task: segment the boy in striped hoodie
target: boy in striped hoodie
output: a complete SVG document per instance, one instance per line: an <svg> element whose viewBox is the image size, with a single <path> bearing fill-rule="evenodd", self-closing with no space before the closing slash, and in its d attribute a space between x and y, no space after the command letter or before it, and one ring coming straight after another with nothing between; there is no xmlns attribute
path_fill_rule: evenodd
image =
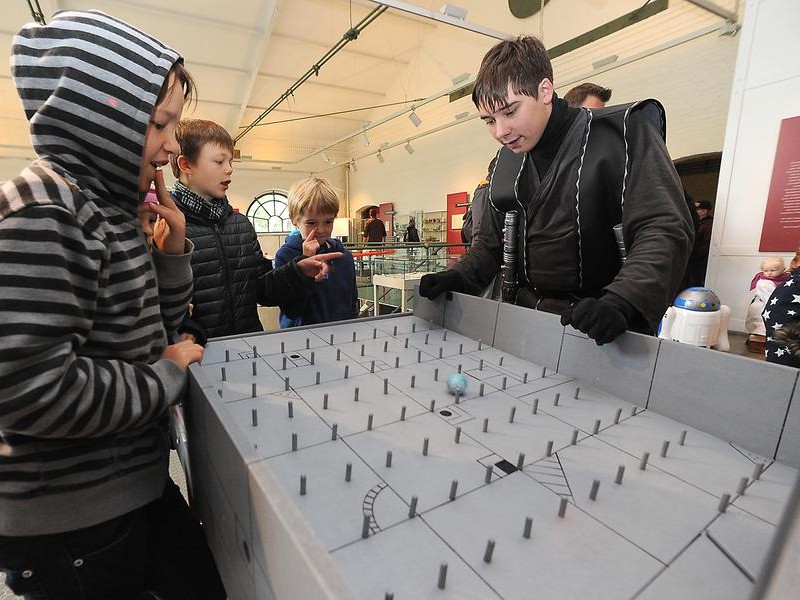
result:
<svg viewBox="0 0 800 600"><path fill-rule="evenodd" d="M185 238L185 220L167 193L159 170L178 149L174 132L193 84L176 52L136 29L100 12L58 12L48 26L29 24L14 38L11 63L13 76L27 116L37 160L0 188L0 567L14 593L39 598L139 598L148 592L158 598L224 598L224 592L202 533L168 474L169 443L164 416L185 386L187 365L202 358L202 347L188 341L170 345L167 335L180 323L192 293L191 244ZM158 214L152 254L148 249L143 225L152 211ZM154 182L160 203L141 202Z"/></svg>

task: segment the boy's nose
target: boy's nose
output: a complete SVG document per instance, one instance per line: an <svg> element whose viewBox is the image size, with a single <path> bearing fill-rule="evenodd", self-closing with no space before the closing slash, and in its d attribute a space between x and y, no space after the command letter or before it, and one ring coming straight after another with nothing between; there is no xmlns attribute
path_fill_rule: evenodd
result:
<svg viewBox="0 0 800 600"><path fill-rule="evenodd" d="M495 137L498 139L506 138L511 132L511 128L507 122L497 119L495 126Z"/></svg>

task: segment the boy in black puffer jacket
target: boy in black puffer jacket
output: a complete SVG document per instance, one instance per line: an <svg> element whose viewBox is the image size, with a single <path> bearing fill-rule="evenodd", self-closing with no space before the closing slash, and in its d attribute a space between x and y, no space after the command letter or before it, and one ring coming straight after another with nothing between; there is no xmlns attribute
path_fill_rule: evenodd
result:
<svg viewBox="0 0 800 600"><path fill-rule="evenodd" d="M324 278L328 270L328 261L340 257L339 253L293 261L273 271L272 264L262 253L255 230L247 217L234 211L226 198L233 170L233 141L225 129L212 121L189 119L180 122L176 135L182 154L171 157L172 170L178 179L173 188L171 195L186 217L186 236L196 245L191 264L194 276L193 314L185 319L179 330L182 335L203 342L204 338L263 331L256 305L302 304L313 291L315 278Z"/></svg>
<svg viewBox="0 0 800 600"><path fill-rule="evenodd" d="M359 305L353 257L338 239L331 238L334 220L339 211L339 199L328 181L313 176L294 184L289 191L289 217L300 231L287 237L286 241L276 254L275 259L276 267L296 261L304 256L322 258L334 254L343 257L331 266L328 275L318 279L313 291L304 302L281 303L280 324L283 328L357 318Z"/></svg>

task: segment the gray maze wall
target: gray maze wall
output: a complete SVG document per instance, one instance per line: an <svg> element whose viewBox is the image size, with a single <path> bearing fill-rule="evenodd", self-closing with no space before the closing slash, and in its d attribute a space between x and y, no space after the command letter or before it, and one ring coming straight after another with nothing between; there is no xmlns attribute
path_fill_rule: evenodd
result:
<svg viewBox="0 0 800 600"><path fill-rule="evenodd" d="M630 333L603 348L547 314L458 294L433 303L417 297L414 314L211 341L201 366L192 367L187 411L195 498L231 599L308 598L574 598L747 598L765 564L780 563L781 546L768 550L775 535L800 465L795 370ZM458 401L443 388L446 377L459 369L469 378L469 389Z"/></svg>

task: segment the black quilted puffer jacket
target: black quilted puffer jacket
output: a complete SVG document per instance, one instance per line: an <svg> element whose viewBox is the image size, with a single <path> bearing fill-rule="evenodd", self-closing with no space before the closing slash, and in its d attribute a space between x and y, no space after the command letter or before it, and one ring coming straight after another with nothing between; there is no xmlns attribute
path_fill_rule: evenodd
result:
<svg viewBox="0 0 800 600"><path fill-rule="evenodd" d="M191 332L201 344L207 338L247 333L264 330L257 313L257 304L269 306L290 305L300 301L314 290L314 280L302 274L294 262L273 270L271 261L264 257L254 229L247 217L234 211L226 199L216 200L225 204L219 222L213 222L206 216L194 212L173 195L173 199L186 216L186 236L196 245L191 261L194 278L193 313L185 320L178 332Z"/></svg>

